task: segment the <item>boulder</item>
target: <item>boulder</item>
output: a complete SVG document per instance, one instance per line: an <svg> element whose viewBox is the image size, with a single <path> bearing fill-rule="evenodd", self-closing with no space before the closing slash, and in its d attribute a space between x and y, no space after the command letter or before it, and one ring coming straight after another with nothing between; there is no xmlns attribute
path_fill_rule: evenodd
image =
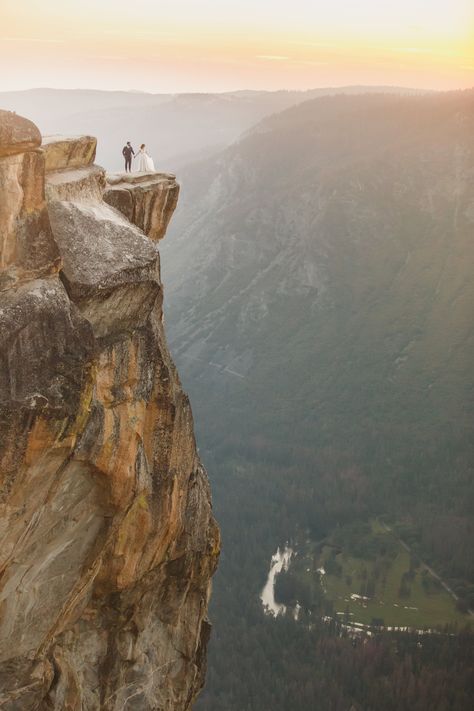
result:
<svg viewBox="0 0 474 711"><path fill-rule="evenodd" d="M0 109L0 157L13 155L36 149L41 145L41 135L39 130L33 122L12 112Z"/></svg>
<svg viewBox="0 0 474 711"><path fill-rule="evenodd" d="M52 135L43 137L43 141L42 145L45 155L45 166L46 172L86 167L92 164L95 158L97 141L95 137L89 136L64 136Z"/></svg>
<svg viewBox="0 0 474 711"><path fill-rule="evenodd" d="M106 185L105 170L99 166L93 165L93 166L71 170L57 171L49 173L46 178L46 194L49 201L57 200L90 203L101 202Z"/></svg>
<svg viewBox="0 0 474 711"><path fill-rule="evenodd" d="M161 289L159 274L159 255L152 241L114 209L103 203L99 205L54 201L48 206L54 236L61 254L63 265L61 275L70 298L92 325L96 338L112 338L132 330L145 323Z"/></svg>
<svg viewBox="0 0 474 711"><path fill-rule="evenodd" d="M0 290L10 283L27 276L35 278L58 270L59 254L51 232L44 190L44 157L40 151L28 151L23 153L12 154L0 157Z"/></svg>

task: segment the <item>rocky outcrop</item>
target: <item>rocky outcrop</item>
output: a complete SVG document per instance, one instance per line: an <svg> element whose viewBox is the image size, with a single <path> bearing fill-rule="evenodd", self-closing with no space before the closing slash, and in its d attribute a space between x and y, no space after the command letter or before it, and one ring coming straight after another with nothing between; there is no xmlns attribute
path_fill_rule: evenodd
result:
<svg viewBox="0 0 474 711"><path fill-rule="evenodd" d="M50 203L54 200L71 201L78 203L102 202L104 190L106 183L105 171L97 165L84 167L54 172L48 175L48 180L46 186L46 194Z"/></svg>
<svg viewBox="0 0 474 711"><path fill-rule="evenodd" d="M14 112L0 110L0 157L17 154L40 147L42 141L40 132L33 122L26 119L19 120Z"/></svg>
<svg viewBox="0 0 474 711"><path fill-rule="evenodd" d="M76 168L81 168L92 165L95 158L97 141L95 137L87 136L77 136L73 137L63 136L45 136L42 142L45 159L45 168L47 172L62 170L70 170Z"/></svg>
<svg viewBox="0 0 474 711"><path fill-rule="evenodd" d="M145 173L125 174L111 174L107 176L108 186L104 195L104 200L124 214L129 220L139 226L150 237L155 240L159 240L163 238L172 215L176 207L179 193L179 186L174 175L169 174Z"/></svg>
<svg viewBox="0 0 474 711"><path fill-rule="evenodd" d="M42 139L38 130L29 120L21 119L11 112L0 111L0 289L21 279L50 274L58 270L59 253L51 232L44 193L44 156L38 149Z"/></svg>
<svg viewBox="0 0 474 711"><path fill-rule="evenodd" d="M143 227L156 239L163 234L176 203L178 189L174 179L148 175L146 181L126 183L135 224L101 198L106 185L104 171L93 164L94 139L52 139L40 150L37 131L29 121L3 111L0 115L0 232L1 236L0 323L0 708L8 710L188 710L203 683L209 626L206 615L210 584L219 553L219 535L211 510L207 478L196 452L191 411L168 351L162 324L162 288L157 247Z"/></svg>

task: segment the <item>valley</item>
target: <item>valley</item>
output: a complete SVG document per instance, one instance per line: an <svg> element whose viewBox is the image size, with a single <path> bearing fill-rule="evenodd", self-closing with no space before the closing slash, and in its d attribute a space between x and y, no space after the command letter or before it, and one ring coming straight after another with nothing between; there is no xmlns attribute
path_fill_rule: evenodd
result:
<svg viewBox="0 0 474 711"><path fill-rule="evenodd" d="M321 97L269 117L224 151L182 170L182 203L161 258L166 279L165 308L170 346L193 402L198 442L212 481L215 511L223 532L223 553L211 605L216 632L210 647L209 683L197 708L208 710L308 709L317 697L321 711L365 707L368 697L377 698L376 681L354 690L339 664L328 678L328 658L347 658L348 669L367 664L363 645L345 644L344 619L396 628L458 630L459 636L426 635L420 650L417 633L389 631L373 635L373 660L382 648L387 656L381 688L407 672L407 690L423 669L433 691L453 659L466 671L469 657L463 636L472 624L468 611L474 604L473 521L474 363L474 242L474 93L468 91L421 97L367 96ZM298 551L285 574L276 575L275 604L301 605L298 623L292 614L264 615L261 598L274 552L287 545ZM391 536L371 529L374 521L384 522L394 531L390 555L370 551L371 541ZM316 668L327 670L304 695L298 683L302 670L312 677ZM459 598L456 602L423 565L413 566L423 560ZM271 687L279 679L275 695L263 690L262 673ZM455 703L438 688L438 699L456 709ZM304 607L318 620L309 630ZM230 671L220 660L235 651ZM315 550L322 541L331 542L335 548Z"/></svg>
<svg viewBox="0 0 474 711"><path fill-rule="evenodd" d="M331 538L316 544L307 540L297 545L290 560L275 577L276 605L301 608L308 614L306 621L318 613L326 619L336 619L350 628L369 629L409 629L413 631L441 631L446 628L461 629L469 622L469 616L457 610L455 601L432 571L415 556L411 555L386 527L376 520L369 525L349 526L342 530L337 530Z"/></svg>

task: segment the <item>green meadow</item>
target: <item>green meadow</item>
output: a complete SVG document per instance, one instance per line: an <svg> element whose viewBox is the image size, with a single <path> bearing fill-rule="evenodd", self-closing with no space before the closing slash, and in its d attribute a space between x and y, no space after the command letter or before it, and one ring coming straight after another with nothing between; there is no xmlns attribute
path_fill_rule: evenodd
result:
<svg viewBox="0 0 474 711"><path fill-rule="evenodd" d="M386 627L408 627L416 629L438 629L452 624L462 629L469 621L469 616L459 611L453 598L431 574L423 563L417 560L402 545L389 530L385 530L378 522L372 522L370 526L347 527L336 532L331 539L319 544L306 543L292 564L288 576L295 579L295 591L305 591L307 601L311 600L312 606L319 604L328 611L330 602L332 614L342 621L356 622L369 625L382 625Z"/></svg>

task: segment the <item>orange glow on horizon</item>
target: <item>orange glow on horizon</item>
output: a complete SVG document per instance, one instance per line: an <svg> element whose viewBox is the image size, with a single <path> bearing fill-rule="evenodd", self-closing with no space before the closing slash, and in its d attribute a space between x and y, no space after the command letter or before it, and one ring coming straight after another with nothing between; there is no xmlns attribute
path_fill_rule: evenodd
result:
<svg viewBox="0 0 474 711"><path fill-rule="evenodd" d="M474 4L469 0L400 0L400 10L383 9L375 0L361 0L357 3L334 1L333 11L318 0L295 0L289 10L286 2L261 0L257 10L248 0L228 0L230 9L226 10L215 0L176 0L171 8L159 8L150 0L136 0L133 4L104 0L100 3L84 0L79 4L70 0L50 0L45 5L32 0L3 0L0 15L0 62L9 69L1 75L0 90L38 86L79 87L160 91L218 91L248 88L271 89L292 88L301 89L340 84L386 84L445 89L474 86ZM346 10L343 15L337 13L338 5Z"/></svg>

